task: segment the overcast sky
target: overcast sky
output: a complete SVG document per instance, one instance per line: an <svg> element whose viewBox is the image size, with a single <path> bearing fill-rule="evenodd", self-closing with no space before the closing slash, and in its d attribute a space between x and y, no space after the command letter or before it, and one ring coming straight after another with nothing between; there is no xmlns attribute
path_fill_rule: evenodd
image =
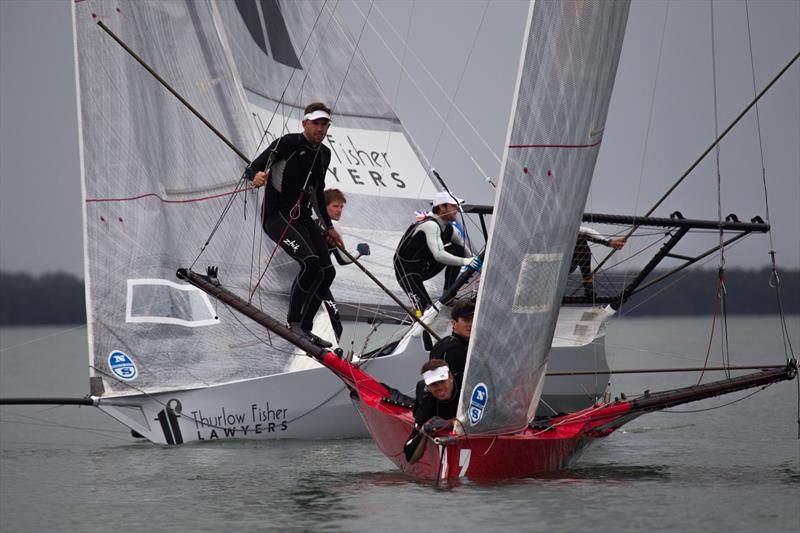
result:
<svg viewBox="0 0 800 533"><path fill-rule="evenodd" d="M475 2L377 2L369 17L376 30L367 29L360 45L384 91L411 134L454 191L473 203L492 203L493 192L480 173L496 178L505 137L528 2ZM0 269L37 273L60 270L83 276L80 186L70 10L69 2L1 0L0 11ZM706 2L633 2L620 64L587 211L629 214L643 214L715 138L710 3ZM800 65L796 63L758 104L775 249L782 267L800 267ZM718 121L721 132L754 96L745 2L714 2ZM765 213L757 124L752 111L723 142L720 154L723 214L734 212L743 220ZM753 1L748 3L756 87L759 91L800 49L800 1ZM654 215L665 216L678 209L689 218L717 218L716 162L709 157ZM767 263L768 239L753 237L726 254L728 266L756 267ZM361 28L359 9L366 13L370 3L342 0L338 8L356 35ZM449 103L451 97L480 134L480 138ZM405 73L384 47L383 38L406 69ZM418 64L417 56L436 77L434 82ZM458 136L444 130L438 113ZM459 143L478 164L473 164Z"/></svg>

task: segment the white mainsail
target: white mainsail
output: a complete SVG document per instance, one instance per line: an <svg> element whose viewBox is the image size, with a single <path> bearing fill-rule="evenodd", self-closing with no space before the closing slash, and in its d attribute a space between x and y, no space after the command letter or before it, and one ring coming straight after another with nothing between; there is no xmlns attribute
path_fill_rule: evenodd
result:
<svg viewBox="0 0 800 533"><path fill-rule="evenodd" d="M602 0L557 2L532 2L508 135L469 351L458 415L467 433L498 434L522 430L533 417L538 403L568 267L601 141L630 4Z"/></svg>
<svg viewBox="0 0 800 533"><path fill-rule="evenodd" d="M102 20L243 152L256 156L253 119L260 135L280 101L269 135L298 130L303 106L318 99L334 106L334 123L328 141L334 155L328 184L348 192L348 217L343 223L347 245L368 241L374 253L363 262L398 293L391 266L392 246L435 190L416 151L396 116L384 102L363 61L330 7L320 2L277 2L273 0L136 2L89 0L73 4L80 121L90 359L93 393L104 397L199 388L285 372L295 352L290 344L257 331L234 312L208 300L206 295L176 280L175 270L193 264L212 229L220 223L195 268L218 265L222 282L238 293L247 296L274 246L258 225L260 198L256 192L233 192L245 164L96 25ZM289 287L298 267L279 250L252 301L273 317L285 317ZM333 292L341 301L391 303L356 267L339 269ZM234 205L227 217L219 218L231 197Z"/></svg>
<svg viewBox="0 0 800 533"><path fill-rule="evenodd" d="M362 263L394 292L403 295L393 274L392 259L396 245L407 226L413 222L415 209L429 208L429 200L436 191L422 156L380 91L354 41L335 12L336 3L263 0L241 0L219 3L219 9L248 101L255 128L260 136L266 128L268 133L262 149L277 136L290 131L298 131L303 109L311 101L323 101L333 108L333 121L326 142L333 154L325 186L341 189L347 195L347 209L342 221L346 246L352 250L358 242L368 242L373 254L361 259ZM393 304L392 300L355 267L339 268L332 290L337 300L350 303ZM288 257L283 256L277 261L294 263Z"/></svg>
<svg viewBox="0 0 800 533"><path fill-rule="evenodd" d="M211 303L204 294L176 283L175 267L191 264L202 245L196 236L210 232L241 173L241 161L99 28L97 22L104 22L147 61L235 144L251 151L254 144L247 120L246 105L210 2L116 2L90 1L73 4L79 108L86 259L87 302L93 393L104 389L107 396L202 386L222 380L240 379L282 369L280 354L235 348L243 330L229 312ZM242 229L240 219L228 218L219 229L206 260L223 267L235 287L248 286L250 236Z"/></svg>

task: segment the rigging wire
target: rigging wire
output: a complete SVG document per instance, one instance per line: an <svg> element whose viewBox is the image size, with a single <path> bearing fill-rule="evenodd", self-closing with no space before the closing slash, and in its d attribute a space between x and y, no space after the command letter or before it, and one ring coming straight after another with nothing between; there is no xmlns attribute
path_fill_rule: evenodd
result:
<svg viewBox="0 0 800 533"><path fill-rule="evenodd" d="M246 184L246 180L244 170L233 193L224 207L209 235L197 256L191 264L189 268L191 270L200 258L204 252L221 225L223 221L238 195ZM262 145L277 112L284 100L285 94L289 87L294 76L296 69L292 69L290 76L283 90L274 110L257 146L256 155ZM301 59L312 36L322 13L325 9L328 0L324 0L323 4L320 9L298 57L298 61ZM284 129L288 121L288 115L283 126ZM306 71L305 78L309 75ZM259 218L255 217L254 223Z"/></svg>
<svg viewBox="0 0 800 533"><path fill-rule="evenodd" d="M449 95L439 82L437 78L433 75L419 56L408 45L407 38L404 42L401 37L393 26L383 13L378 5L375 11L381 16L395 36L401 39L409 50L412 56L431 80L434 84L466 123L492 156L496 159L498 163L501 163L501 158L480 133L468 117Z"/></svg>
<svg viewBox="0 0 800 533"><path fill-rule="evenodd" d="M733 120L726 128L700 155L689 167L667 190L643 216L646 217L651 215L693 171L705 158L711 151L739 122L749 111L772 87L800 57L800 52L797 52L766 85L756 96ZM612 249L599 264L596 269L601 268L605 263L616 251Z"/></svg>
<svg viewBox="0 0 800 533"><path fill-rule="evenodd" d="M417 82L401 64L403 71L408 75L409 79L436 116L442 123L446 124L445 118L439 112L437 108ZM446 125L447 130L452 134L454 139L483 177L488 176L466 147L458 136L449 125ZM397 57L385 41L383 37L374 27L371 23L368 24L385 47L396 63L400 64L400 62ZM356 5L357 9L362 16L364 16L360 8ZM430 163L426 161L429 168Z"/></svg>
<svg viewBox="0 0 800 533"><path fill-rule="evenodd" d="M487 0L484 7L478 26L474 33L473 39L459 76L452 98L449 98L449 105L435 143L433 151L430 159L432 164L436 156L445 129L445 125L449 119L451 113L455 104L455 100L458 96L460 89L462 85L463 79L468 67L478 39L485 20L489 5L489 1Z"/></svg>
<svg viewBox="0 0 800 533"><path fill-rule="evenodd" d="M10 346L0 348L0 353L24 346L43 340L83 328L86 328L86 324L80 324L80 325L73 327L61 330L54 332Z"/></svg>
<svg viewBox="0 0 800 533"><path fill-rule="evenodd" d="M774 288L779 312L785 354L787 361L796 359L790 339L781 297L780 279L777 270L774 246L770 218L768 189L766 179L765 160L758 103L755 107L756 124L759 145L763 190L764 188L765 218L771 229L767 232L769 239L771 270L770 286ZM748 0L744 1L747 25L751 72L754 94L756 90L755 72L748 4ZM800 422L800 408L797 415Z"/></svg>
<svg viewBox="0 0 800 533"><path fill-rule="evenodd" d="M739 402L747 399L764 390L775 383L771 383L760 388L742 397L721 405L702 409L688 410L682 410L678 411L665 409L662 409L661 412L669 414L680 414L697 413L715 410L735 404Z"/></svg>
<svg viewBox="0 0 800 533"><path fill-rule="evenodd" d="M796 362L796 357L792 346L782 300L780 278L777 271L775 250L773 240L769 207L769 198L766 177L766 169L760 120L759 108L756 103L755 110L756 124L761 166L761 175L764 192L765 214L766 222L771 225L768 232L769 246L769 253L771 268L770 280L767 284L774 289L778 309L782 340L784 347L784 352L787 362ZM749 1L745 0L744 4L745 8L752 83L754 94L756 91L756 85L754 59L749 12ZM797 411L798 436L800 440L800 376L795 379L797 386Z"/></svg>
<svg viewBox="0 0 800 533"><path fill-rule="evenodd" d="M731 362L730 358L727 316L727 289L725 281L724 231L722 227L723 222L721 193L722 183L720 164L721 143L717 143L714 148L715 158L717 204L719 228L719 256L717 290L717 296L721 310L720 316L721 322L720 348L723 364L730 366ZM715 137L719 137L719 112L717 78L714 0L709 1L710 10L711 56L712 70L712 85ZM716 309L712 328L714 327L716 316ZM726 372L726 377L730 377L730 373Z"/></svg>
<svg viewBox="0 0 800 533"><path fill-rule="evenodd" d="M693 271L698 270L703 266L715 258L716 257L712 255L696 264L684 270L686 271L678 278L673 278L673 281L663 286L663 287L632 307L628 306L625 314L620 313L620 317L627 316L634 310L644 304L653 299L663 292L669 289L681 281ZM741 239L728 247L731 248L741 243L745 239Z"/></svg>

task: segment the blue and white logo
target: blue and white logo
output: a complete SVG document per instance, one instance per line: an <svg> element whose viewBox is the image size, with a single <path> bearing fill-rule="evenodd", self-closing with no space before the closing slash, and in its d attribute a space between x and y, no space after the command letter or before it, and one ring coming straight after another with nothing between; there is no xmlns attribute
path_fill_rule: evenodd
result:
<svg viewBox="0 0 800 533"><path fill-rule="evenodd" d="M138 373L136 365L132 357L120 351L114 351L109 354L108 361L108 365L115 376L123 380L128 381L135 379Z"/></svg>
<svg viewBox="0 0 800 533"><path fill-rule="evenodd" d="M484 383L478 383L473 389L471 396L469 410L469 416L470 424L474 425L478 423L482 417L488 400L488 393L487 388Z"/></svg>

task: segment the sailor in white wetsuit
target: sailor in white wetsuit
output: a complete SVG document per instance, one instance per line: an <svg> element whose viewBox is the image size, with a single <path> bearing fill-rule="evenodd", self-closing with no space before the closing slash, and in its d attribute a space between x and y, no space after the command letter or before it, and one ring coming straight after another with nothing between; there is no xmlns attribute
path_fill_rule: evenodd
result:
<svg viewBox="0 0 800 533"><path fill-rule="evenodd" d="M466 266L480 271L482 263L480 258L473 256L460 233L450 224L457 218L459 200L447 192L443 191L435 195L433 201L433 216L428 216L410 226L405 232L398 245L393 260L396 279L418 310L423 311L433 303L424 286L423 281L430 279L447 267L445 275L445 291L457 277L461 267Z"/></svg>
<svg viewBox="0 0 800 533"><path fill-rule="evenodd" d="M624 247L626 240L625 238L606 238L594 229L585 226L581 226L579 232L574 251L569 271L570 273L579 268L581 271L585 297L590 298L594 298L594 292L591 262L591 251L588 243L591 242L604 245L618 250Z"/></svg>

